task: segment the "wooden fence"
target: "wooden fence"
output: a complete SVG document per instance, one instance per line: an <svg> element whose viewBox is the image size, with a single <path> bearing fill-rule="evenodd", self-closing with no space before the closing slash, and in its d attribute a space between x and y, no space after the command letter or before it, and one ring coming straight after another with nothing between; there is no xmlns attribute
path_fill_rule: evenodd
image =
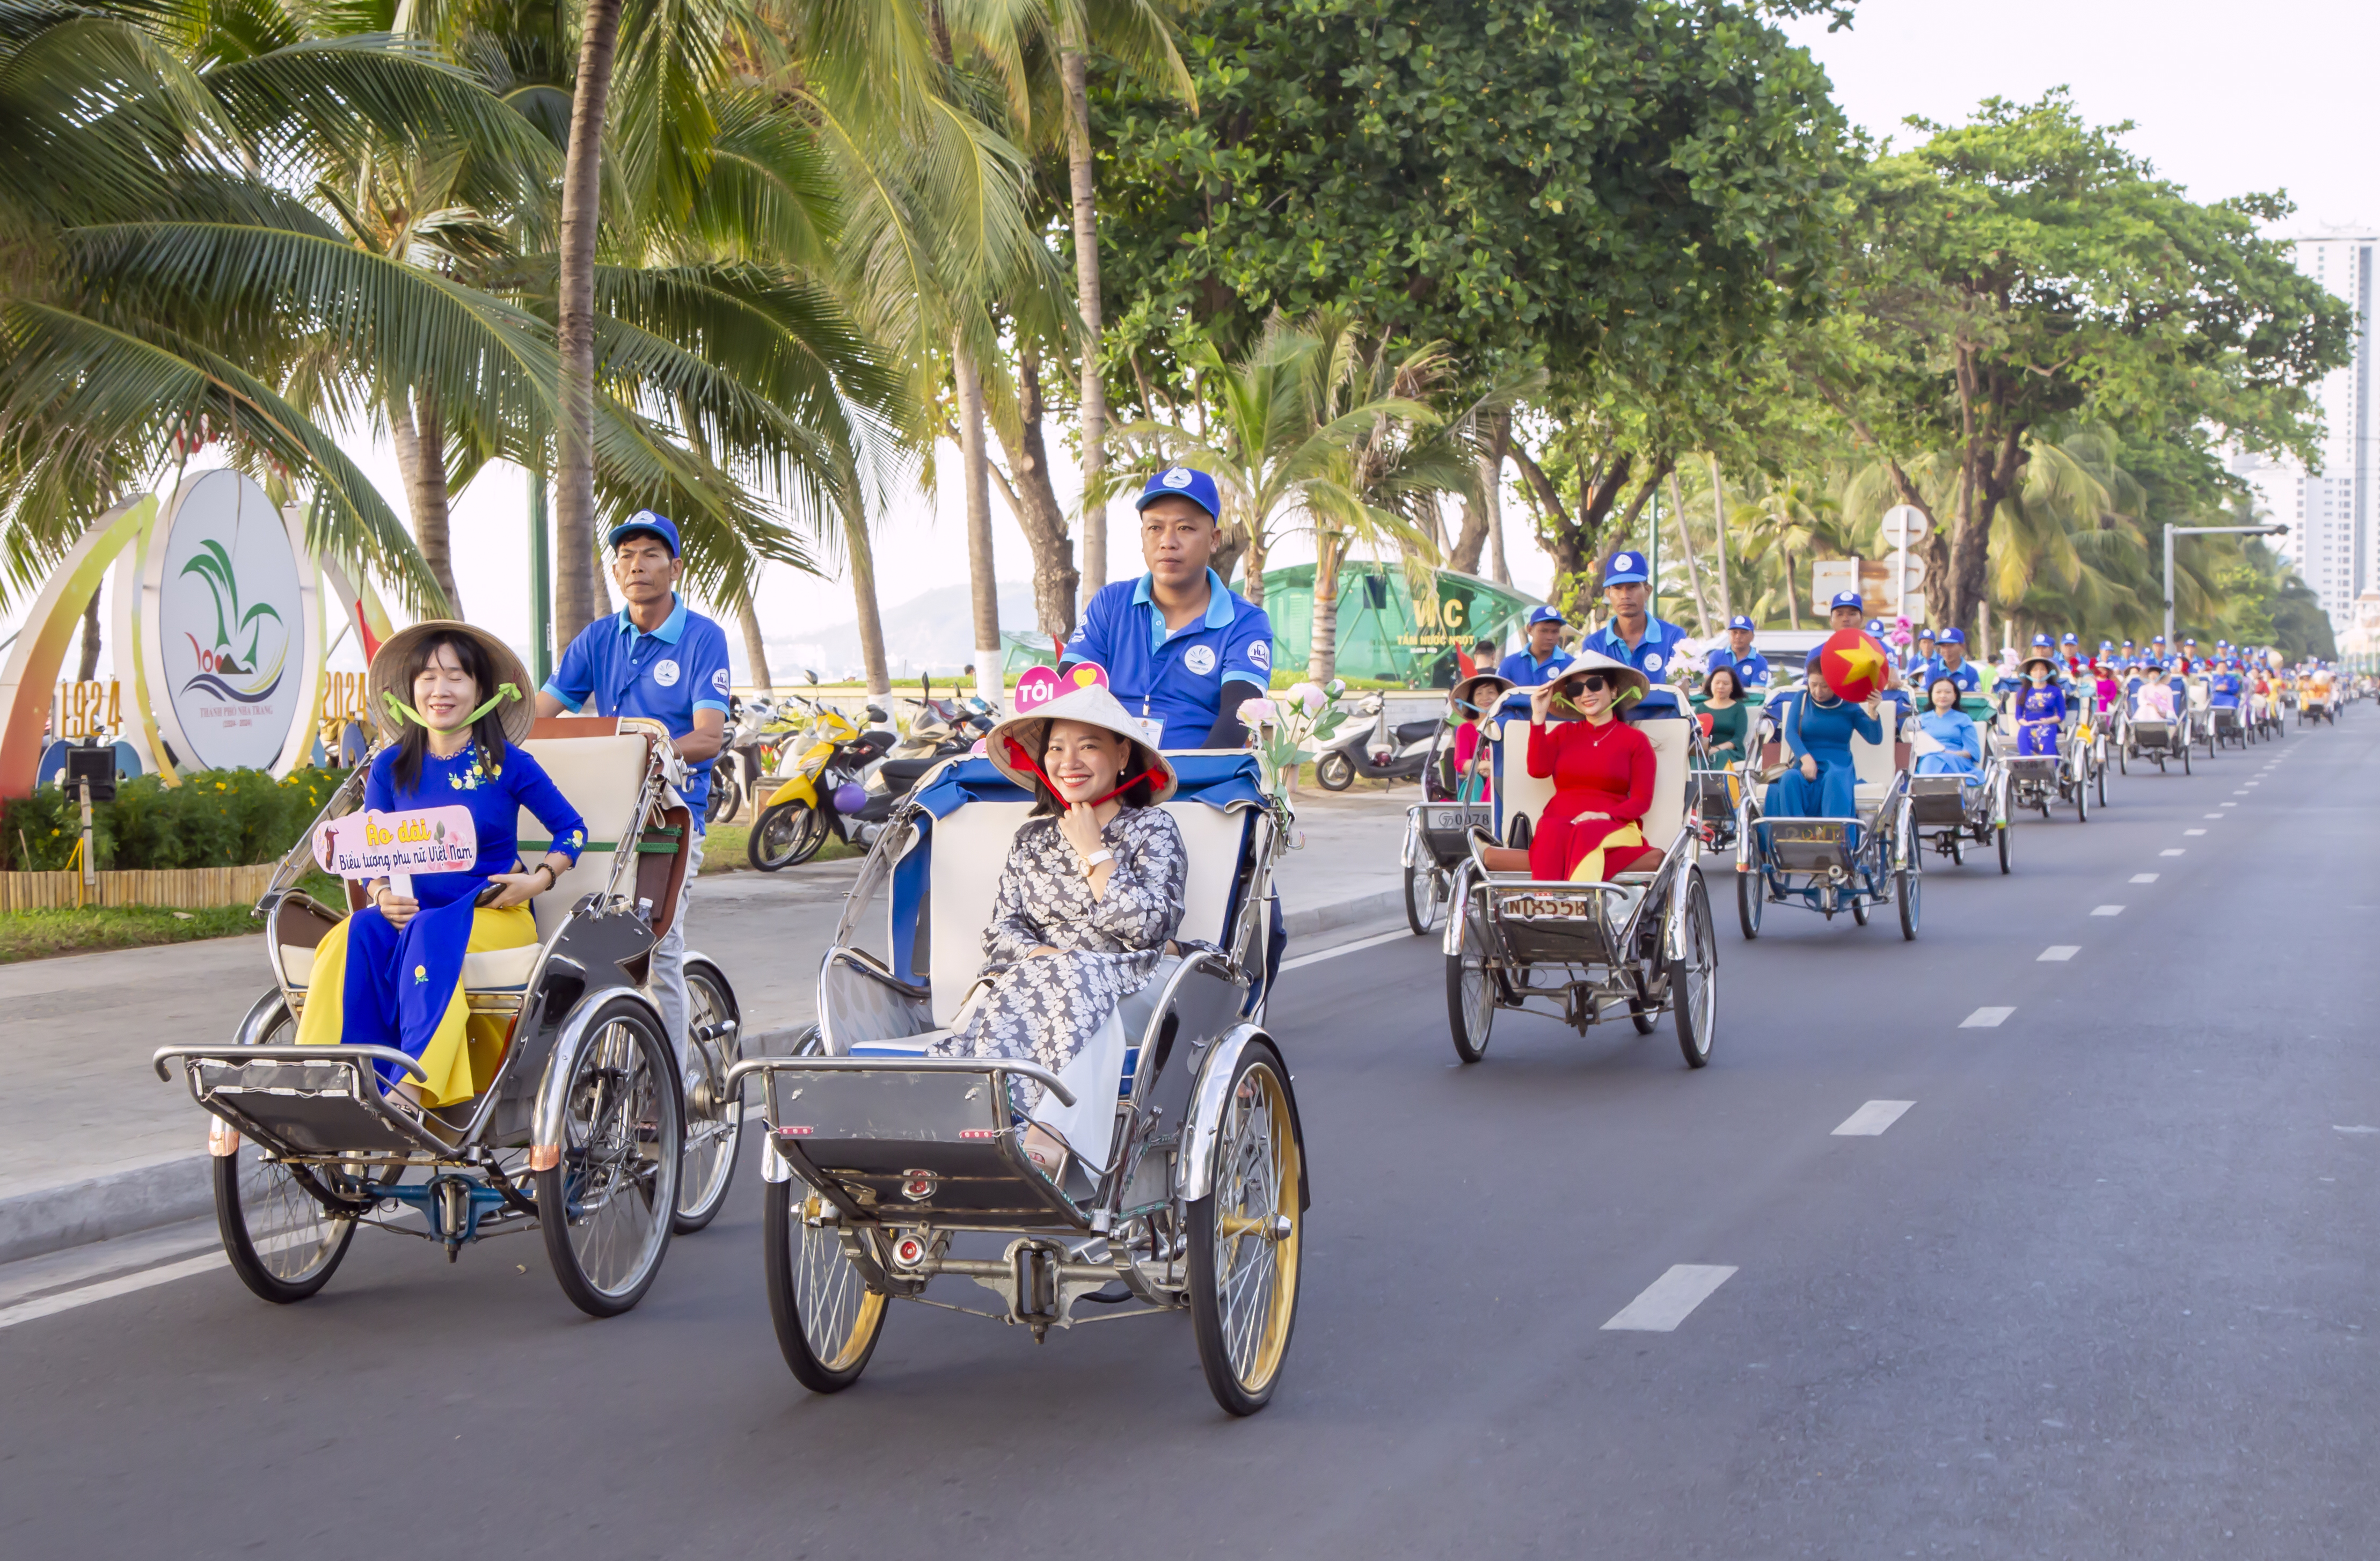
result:
<svg viewBox="0 0 2380 1561"><path fill-rule="evenodd" d="M106 907L146 906L195 909L253 904L268 888L278 863L248 866L172 870L100 871L95 895L83 890L79 872L0 872L0 913L75 907L85 903Z"/></svg>

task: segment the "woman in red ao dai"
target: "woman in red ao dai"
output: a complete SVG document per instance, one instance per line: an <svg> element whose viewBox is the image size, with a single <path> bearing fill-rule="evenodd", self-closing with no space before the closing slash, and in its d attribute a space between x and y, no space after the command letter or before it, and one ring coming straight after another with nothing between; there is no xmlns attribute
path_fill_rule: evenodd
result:
<svg viewBox="0 0 2380 1561"><path fill-rule="evenodd" d="M1575 664L1558 677L1532 691L1527 767L1531 776L1552 779L1556 793L1542 811L1529 845L1531 874L1536 880L1605 881L1642 861L1658 861L1661 853L1647 844L1640 827L1652 801L1658 764L1652 745L1642 733L1618 719L1615 707L1623 689L1636 686L1642 676L1623 666ZM1579 719L1548 723L1553 713L1575 713Z"/></svg>

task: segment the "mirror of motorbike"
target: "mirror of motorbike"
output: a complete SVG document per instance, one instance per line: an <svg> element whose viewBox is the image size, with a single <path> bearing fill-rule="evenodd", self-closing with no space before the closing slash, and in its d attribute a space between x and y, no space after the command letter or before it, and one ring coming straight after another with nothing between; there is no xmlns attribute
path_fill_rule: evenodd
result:
<svg viewBox="0 0 2380 1561"><path fill-rule="evenodd" d="M881 723L890 720L890 715L878 705L872 702L865 708L865 714L869 720Z"/></svg>

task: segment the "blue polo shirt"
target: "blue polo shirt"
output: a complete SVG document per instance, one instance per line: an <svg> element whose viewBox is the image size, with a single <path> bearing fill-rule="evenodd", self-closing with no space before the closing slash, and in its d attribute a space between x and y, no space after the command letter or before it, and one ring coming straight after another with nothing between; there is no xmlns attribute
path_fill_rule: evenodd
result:
<svg viewBox="0 0 2380 1561"><path fill-rule="evenodd" d="M1585 640L1583 648L1625 663L1645 673L1654 684L1670 683L1680 643L1686 638L1684 631L1677 626L1648 615L1644 639L1632 650L1617 631L1616 620Z"/></svg>
<svg viewBox="0 0 2380 1561"><path fill-rule="evenodd" d="M726 714L732 679L726 636L717 622L690 611L674 594L673 612L657 630L641 632L625 611L591 624L564 651L553 675L542 689L576 713L592 699L597 715L646 717L662 722L674 738L691 733L697 710L710 709ZM686 800L698 833L702 832L713 759L689 765Z"/></svg>
<svg viewBox="0 0 2380 1561"><path fill-rule="evenodd" d="M1734 668L1745 689L1766 689L1771 679L1770 663L1756 649L1741 658L1736 657L1730 647L1721 646L1710 651L1706 659L1706 677L1723 667Z"/></svg>
<svg viewBox="0 0 2380 1561"><path fill-rule="evenodd" d="M1499 666L1499 675L1521 688L1541 686L1573 660L1571 654L1558 646L1548 658L1541 662L1536 660L1525 647L1504 657Z"/></svg>
<svg viewBox="0 0 2380 1561"><path fill-rule="evenodd" d="M1927 689L1939 677L1946 677L1950 678L1962 694L1978 692L1982 686L1982 676L1973 661L1963 661L1957 669L1949 668L1939 655L1929 657L1920 671L1919 683L1921 689Z"/></svg>
<svg viewBox="0 0 2380 1561"><path fill-rule="evenodd" d="M1109 584L1096 593L1075 634L1064 646L1061 663L1095 662L1106 670L1111 690L1130 712L1162 722L1161 747L1176 750L1201 746L1219 717L1223 683L1237 680L1268 689L1272 667L1272 633L1267 614L1230 590L1213 568L1206 570L1210 603L1204 617L1169 632L1163 612L1153 601L1153 575Z"/></svg>
<svg viewBox="0 0 2380 1561"><path fill-rule="evenodd" d="M2240 703L2243 686L2241 678L2235 675L2225 673L2215 676L2210 681L2210 704L2235 709Z"/></svg>

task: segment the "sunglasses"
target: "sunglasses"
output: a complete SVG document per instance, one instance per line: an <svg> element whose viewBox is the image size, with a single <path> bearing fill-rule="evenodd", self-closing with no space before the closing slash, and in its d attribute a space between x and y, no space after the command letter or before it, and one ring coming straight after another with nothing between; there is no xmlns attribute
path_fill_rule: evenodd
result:
<svg viewBox="0 0 2380 1561"><path fill-rule="evenodd" d="M1600 692L1605 691L1613 686L1609 680L1600 675L1589 675L1580 679L1579 687L1585 692Z"/></svg>

